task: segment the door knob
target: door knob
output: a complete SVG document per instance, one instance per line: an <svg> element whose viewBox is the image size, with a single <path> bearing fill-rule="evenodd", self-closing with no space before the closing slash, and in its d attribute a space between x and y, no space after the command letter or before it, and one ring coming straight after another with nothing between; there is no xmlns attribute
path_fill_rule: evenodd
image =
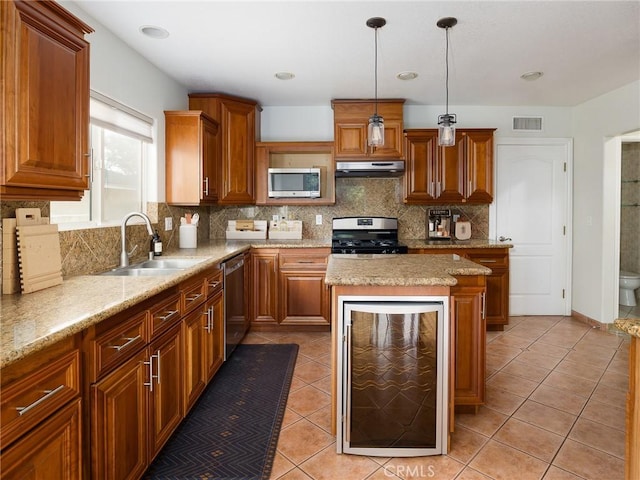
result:
<svg viewBox="0 0 640 480"><path fill-rule="evenodd" d="M512 241L512 238L508 237L501 236L497 239L501 242L508 241Z"/></svg>

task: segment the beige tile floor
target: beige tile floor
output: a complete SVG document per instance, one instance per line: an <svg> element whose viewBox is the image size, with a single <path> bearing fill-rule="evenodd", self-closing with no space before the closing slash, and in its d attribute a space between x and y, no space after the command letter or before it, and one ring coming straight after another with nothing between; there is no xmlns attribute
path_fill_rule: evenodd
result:
<svg viewBox="0 0 640 480"><path fill-rule="evenodd" d="M411 458L383 458L335 454L335 439L330 433L330 337L328 333L248 333L244 343L298 343L300 347L271 477L282 480L441 479L472 480L478 479L517 480L537 479L556 480L582 479L611 480L624 479L625 400L628 378L628 339L594 329L570 317L513 317L504 332L487 332L487 401L477 414L457 414L449 455Z"/></svg>

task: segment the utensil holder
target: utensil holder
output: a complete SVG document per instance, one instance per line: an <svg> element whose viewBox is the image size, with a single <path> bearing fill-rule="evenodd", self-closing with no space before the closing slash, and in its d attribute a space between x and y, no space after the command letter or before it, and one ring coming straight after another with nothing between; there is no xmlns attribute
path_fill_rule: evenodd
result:
<svg viewBox="0 0 640 480"><path fill-rule="evenodd" d="M193 224L186 224L184 225L180 225L179 232L179 248L197 248L197 226Z"/></svg>

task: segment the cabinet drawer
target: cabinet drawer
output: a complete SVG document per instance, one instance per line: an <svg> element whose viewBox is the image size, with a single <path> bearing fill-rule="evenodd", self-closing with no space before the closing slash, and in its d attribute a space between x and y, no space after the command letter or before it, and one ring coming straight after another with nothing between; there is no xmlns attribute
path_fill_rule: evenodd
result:
<svg viewBox="0 0 640 480"><path fill-rule="evenodd" d="M95 359L95 378L89 380L92 381L101 376L114 367L124 361L137 351L145 346L147 342L147 327L148 311L145 310L120 323L106 331L98 335L92 343L92 348Z"/></svg>
<svg viewBox="0 0 640 480"><path fill-rule="evenodd" d="M0 448L3 448L63 406L72 399L80 396L81 391L80 380L80 356L78 351L74 350L19 380L3 387L0 411L2 428L0 432Z"/></svg>
<svg viewBox="0 0 640 480"><path fill-rule="evenodd" d="M306 249L291 251L287 251L281 248L279 258L279 265L281 269L310 269L322 271L326 270L329 252L327 249Z"/></svg>
<svg viewBox="0 0 640 480"><path fill-rule="evenodd" d="M468 253L468 259L474 262L489 267L487 268L500 267L508 267L509 265L508 259L509 259L508 255L487 253Z"/></svg>
<svg viewBox="0 0 640 480"><path fill-rule="evenodd" d="M189 313L195 309L205 301L208 287L203 277L199 275L199 277L190 281L186 282L181 285L181 309L182 315Z"/></svg>
<svg viewBox="0 0 640 480"><path fill-rule="evenodd" d="M223 274L222 270L216 268L216 269L206 276L206 280L207 298L210 298L215 295L222 290L223 286Z"/></svg>
<svg viewBox="0 0 640 480"><path fill-rule="evenodd" d="M150 316L151 339L160 334L175 324L176 321L181 318L180 309L180 293L175 293L167 299L156 305L149 310Z"/></svg>

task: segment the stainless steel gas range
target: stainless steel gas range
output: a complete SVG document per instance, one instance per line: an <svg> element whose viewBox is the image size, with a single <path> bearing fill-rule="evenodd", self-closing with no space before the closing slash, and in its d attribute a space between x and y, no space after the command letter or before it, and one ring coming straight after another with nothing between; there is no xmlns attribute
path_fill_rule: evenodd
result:
<svg viewBox="0 0 640 480"><path fill-rule="evenodd" d="M332 228L332 253L351 254L365 253L372 254L402 254L407 253L408 249L406 245L401 244L398 240L398 218L384 217L339 217L333 219Z"/></svg>

